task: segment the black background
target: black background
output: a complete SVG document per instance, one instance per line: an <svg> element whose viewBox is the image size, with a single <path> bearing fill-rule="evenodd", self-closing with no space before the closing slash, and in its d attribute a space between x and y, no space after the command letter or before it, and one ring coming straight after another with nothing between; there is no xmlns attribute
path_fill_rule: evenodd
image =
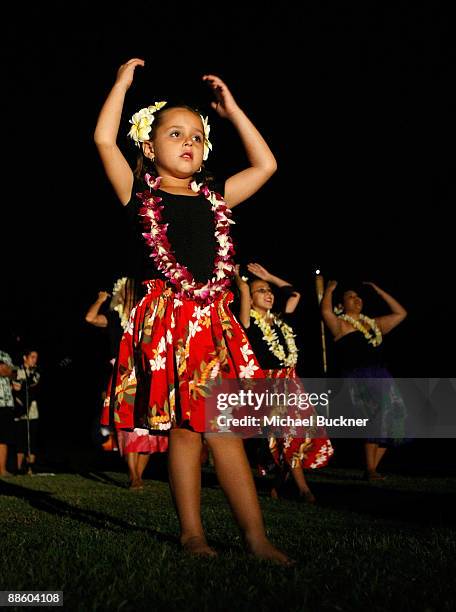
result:
<svg viewBox="0 0 456 612"><path fill-rule="evenodd" d="M267 140L278 160L278 172L261 191L233 211L239 262L257 261L298 287L303 297L296 319L302 347L301 373L315 375L321 372L318 312L313 271L319 266L326 278L372 280L396 297L410 311L407 321L388 338L391 369L399 376L454 376L453 262L454 224L450 219L454 198L454 81L455 47L450 35L450 16L439 2L420 3L302 3L299 9L286 2L275 7L258 3L229 8L220 5L165 8L139 1L121 11L106 3L33 6L22 12L9 8L4 57L3 167L1 324L12 338L20 338L11 349L14 354L25 344L38 346L48 397L48 421L58 421L85 439L106 374L106 339L102 331L84 324L84 314L101 289L111 290L113 279L128 272L128 247L122 225L121 210L105 178L92 141L97 115L120 64L133 56L146 59L128 95L119 141L131 161L135 153L126 138L128 118L138 109L157 100L181 98L210 115L212 150L207 166L221 179L245 167L246 159L234 129L209 109L210 94L200 75L210 72L221 76ZM372 297L365 306L371 315L381 314L383 305Z"/></svg>

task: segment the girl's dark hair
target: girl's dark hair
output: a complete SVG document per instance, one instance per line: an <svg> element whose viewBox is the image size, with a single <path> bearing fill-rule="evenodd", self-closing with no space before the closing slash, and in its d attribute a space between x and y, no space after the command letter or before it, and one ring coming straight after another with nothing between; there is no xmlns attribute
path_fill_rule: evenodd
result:
<svg viewBox="0 0 456 612"><path fill-rule="evenodd" d="M358 280L349 280L344 280L338 284L333 294L333 305L336 306L340 304L343 306L344 300L344 294L349 291L354 291L363 301L363 312L368 313L373 311L371 310L376 310L378 306L375 298L374 291L369 287L363 284Z"/></svg>
<svg viewBox="0 0 456 612"><path fill-rule="evenodd" d="M154 114L154 123L153 121L150 137L150 141L154 138L158 127L160 126L162 117L167 111L176 108L181 108L189 111L200 117L200 112L196 109L186 104L175 103L170 105L168 104ZM134 175L137 179L141 179L146 173L156 176L158 175L154 162L143 155L142 148L138 154L134 171ZM215 180L213 175L205 169L203 161L201 168L201 171L194 175L194 180L198 183L202 183L210 186Z"/></svg>
<svg viewBox="0 0 456 612"><path fill-rule="evenodd" d="M36 348L32 347L28 347L22 351L22 355L25 357L28 357L31 353L35 352L38 353L38 351Z"/></svg>
<svg viewBox="0 0 456 612"><path fill-rule="evenodd" d="M360 298L364 300L365 295L365 291L364 287L359 280L355 279L344 279L339 282L333 294L333 304L343 304L344 294L348 291L353 291L357 293Z"/></svg>

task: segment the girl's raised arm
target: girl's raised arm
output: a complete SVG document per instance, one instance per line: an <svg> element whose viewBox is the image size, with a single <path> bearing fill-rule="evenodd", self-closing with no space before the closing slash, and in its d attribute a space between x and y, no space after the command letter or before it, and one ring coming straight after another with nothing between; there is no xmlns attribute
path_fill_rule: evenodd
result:
<svg viewBox="0 0 456 612"><path fill-rule="evenodd" d="M335 314L333 308L333 294L337 286L337 282L333 280L330 280L326 288L321 304L321 314L326 324L335 338L341 334L341 321Z"/></svg>
<svg viewBox="0 0 456 612"><path fill-rule="evenodd" d="M247 329L250 327L250 313L251 305L250 290L249 286L246 281L244 281L240 275L239 270L239 265L236 265L235 272L235 281L239 290L240 294L240 307L239 318L244 328Z"/></svg>
<svg viewBox="0 0 456 612"><path fill-rule="evenodd" d="M213 90L217 100L211 104L214 109L221 117L229 119L237 130L245 149L250 164L248 168L230 177L225 184L225 200L229 208L233 207L247 199L259 190L276 171L277 165L275 158L266 142L260 133L237 104L227 86L219 77L212 75L204 75L203 80L207 81Z"/></svg>
<svg viewBox="0 0 456 612"><path fill-rule="evenodd" d="M117 144L117 139L122 112L126 93L133 81L134 73L137 66L144 66L144 60L135 58L122 65L118 70L116 80L101 110L97 123L94 135L94 140L108 178L112 185L116 194L124 206L130 201L133 184L133 173L128 163Z"/></svg>
<svg viewBox="0 0 456 612"><path fill-rule="evenodd" d="M292 314L296 309L300 300L300 293L293 289L290 283L272 274L264 267L257 263L249 263L247 267L249 271L256 275L257 277L282 289L286 287L289 288L288 296L284 311L287 314Z"/></svg>
<svg viewBox="0 0 456 612"><path fill-rule="evenodd" d="M387 304L391 310L391 314L383 316L376 317L376 321L379 326L382 333L384 335L388 333L403 321L407 316L407 311L402 305L389 294L372 282L365 282L364 284L370 285Z"/></svg>

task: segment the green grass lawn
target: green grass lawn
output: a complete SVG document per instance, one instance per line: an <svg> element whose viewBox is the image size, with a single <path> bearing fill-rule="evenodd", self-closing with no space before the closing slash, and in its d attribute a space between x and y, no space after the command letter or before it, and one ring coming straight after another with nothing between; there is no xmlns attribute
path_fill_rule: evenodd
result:
<svg viewBox="0 0 456 612"><path fill-rule="evenodd" d="M2 590L63 590L65 610L290 610L435 611L455 609L456 534L456 484L454 479L391 476L387 481L373 485L359 481L359 472L327 468L308 478L320 502L314 507L289 500L275 501L262 494L261 502L270 539L298 561L296 568L288 569L252 559L243 551L239 534L223 495L216 485L203 488L202 511L209 541L220 553L217 559L195 559L180 551L178 543L178 525L166 482L148 480L144 491L133 492L126 489L126 475L110 472L48 476L20 476L0 480L0 521L2 526L0 576ZM213 482L210 471L206 470L209 484Z"/></svg>

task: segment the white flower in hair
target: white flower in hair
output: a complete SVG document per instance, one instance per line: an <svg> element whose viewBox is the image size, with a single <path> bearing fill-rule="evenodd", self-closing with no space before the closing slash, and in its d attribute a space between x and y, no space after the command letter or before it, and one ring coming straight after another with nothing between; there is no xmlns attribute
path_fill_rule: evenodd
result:
<svg viewBox="0 0 456 612"><path fill-rule="evenodd" d="M210 126L208 122L208 116L204 117L200 114L202 122L204 131L204 145L203 160L206 161L208 157L209 153L212 149L212 145L209 139L210 130Z"/></svg>
<svg viewBox="0 0 456 612"><path fill-rule="evenodd" d="M155 102L155 104L148 107L149 112L153 114L155 112L160 110L168 103L165 101L161 101L159 102Z"/></svg>
<svg viewBox="0 0 456 612"><path fill-rule="evenodd" d="M129 137L135 142L136 146L140 147L140 143L147 141L155 118L154 113L158 111L166 105L167 101L162 101L148 107L140 109L137 113L135 113L129 121L132 125L128 134Z"/></svg>

